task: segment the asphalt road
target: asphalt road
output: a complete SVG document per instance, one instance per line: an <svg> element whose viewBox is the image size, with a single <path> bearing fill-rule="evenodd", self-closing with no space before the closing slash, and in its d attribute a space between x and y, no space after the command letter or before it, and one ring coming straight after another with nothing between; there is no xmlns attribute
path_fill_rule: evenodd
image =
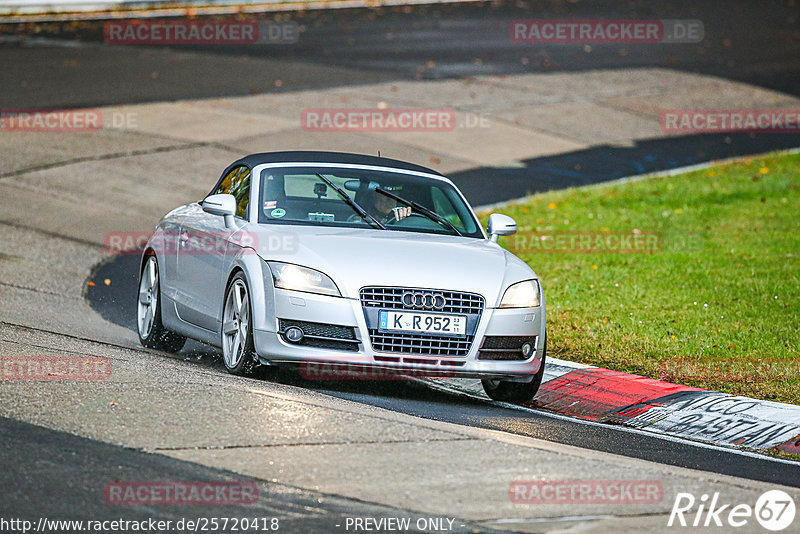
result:
<svg viewBox="0 0 800 534"><path fill-rule="evenodd" d="M670 2L668 6L639 2L502 2L489 5L444 5L394 9L318 11L291 16L306 27L297 45L265 47L117 48L100 44L99 26L86 25L75 34L87 44L75 47L10 43L0 47L0 57L14 75L3 77L0 87L14 106L98 105L245 94L370 83L378 80L437 79L477 75L656 66L718 76L800 95L800 44L797 9L785 2ZM792 485L800 485L800 468L642 435L519 411L480 401L464 399L409 383L305 384L329 394L429 418L491 428L665 463ZM488 204L540 190L579 185L722 158L797 146L796 135L692 135L637 143L629 147L601 146L582 151L526 161L523 168L474 169L452 175L473 204ZM516 18L697 18L704 23L705 40L698 44L609 45L522 45L509 42L507 24ZM98 284L87 294L94 308L108 320L132 328L137 258L124 256L98 267L92 279L113 278L113 286ZM220 368L215 353L195 344L188 347L192 360ZM503 177L503 191L487 192L480 182L489 173ZM282 374L280 380L300 380L290 374Z"/></svg>
<svg viewBox="0 0 800 534"><path fill-rule="evenodd" d="M517 1L369 9L305 11L288 15L305 28L297 44L258 46L192 46L172 47L103 45L102 23L0 27L6 37L0 45L2 107L9 108L104 105L249 94L364 83L385 79L439 79L478 75L658 67L717 76L800 96L800 22L796 4L785 0L726 0L651 2L645 0ZM701 43L673 44L516 44L509 39L508 26L513 19L693 19L702 21L706 35ZM67 38L54 43L35 38L12 39L13 34Z"/></svg>
<svg viewBox="0 0 800 534"><path fill-rule="evenodd" d="M758 2L711 0L699 3L688 0L661 3L603 0L570 2L542 2L532 1L434 5L399 8L306 11L287 15L304 28L297 44L254 46L120 46L103 44L102 22L63 25L0 26L0 106L5 109L97 106L316 89L391 80L460 78L464 76L658 67L721 77L800 96L800 14L792 2L768 0ZM530 160L515 168L476 168L450 175L474 205L484 205L551 189L577 186L713 160L796 147L800 142L798 134L697 134L640 141L632 146L598 146L585 150ZM702 42L689 44L517 44L508 39L508 25L513 19L665 18L702 20L705 36ZM504 187L486 191L485 177L503 178Z"/></svg>
<svg viewBox="0 0 800 534"><path fill-rule="evenodd" d="M475 399L432 389L420 383L409 381L361 381L317 382L302 379L297 371L281 370L272 380L308 388L333 396L430 419L502 431L661 463L791 486L800 487L800 464L779 463L765 456L746 456L718 448L711 448L682 441L675 441L654 435L634 433L622 428L585 423L576 419L556 418L545 412L520 411L494 402ZM94 309L105 319L135 331L135 302L138 285L138 255L118 256L98 267L89 278L95 282L86 295ZM178 356L190 362L225 372L219 351L211 347L190 341ZM105 279L113 279L113 284L107 286L101 282Z"/></svg>
<svg viewBox="0 0 800 534"><path fill-rule="evenodd" d="M278 519L278 531L318 533L345 532L346 518L359 517L381 518L402 517L416 522L421 515L413 512L301 489L273 482L265 482L222 470L117 446L0 417L0 432L5 446L0 449L0 463L4 466L0 477L4 490L0 505L0 516L4 521L15 520L30 521L35 527L43 516L49 521L171 521L172 526L164 532L196 532L195 528L179 528L180 520L203 521L213 518L257 519L259 527ZM105 499L104 490L107 483L136 480L225 482L258 485L257 502L239 505L215 504L172 506L155 506L147 504L119 505ZM454 520L453 532L469 533L479 531L467 521ZM75 522L58 528L50 522L50 528L42 528L43 532L81 532ZM481 526L482 532L502 532ZM2 526L4 532L22 530ZM144 528L135 530L158 531ZM224 532L237 531L230 528Z"/></svg>
<svg viewBox="0 0 800 534"><path fill-rule="evenodd" d="M298 45L261 47L118 47L102 44L98 25L78 26L72 36L57 28L48 39L12 37L20 28L3 28L7 35L0 40L0 108L77 107L204 98L351 85L387 80L455 78L474 75L656 67L708 74L800 96L800 41L797 6L787 1L683 1L660 3L600 0L592 2L503 2L475 5L447 5L368 10L312 11L291 16L306 27ZM276 378L335 396L427 418L493 429L664 463L800 487L800 467L659 438L512 409L504 406L436 391L416 383L308 383L287 372ZM101 477L117 468L121 479L146 478L166 473L173 479L200 479L231 474L201 471L199 466L153 456L1 419L0 427L8 445L1 453L4 486L22 488L17 497L3 499L2 515L35 516L41 509L65 514L85 506L87 491L97 491L98 479L75 488L75 476ZM797 136L775 135L697 135L642 142L630 147L602 146L579 152L527 161L522 168L472 169L452 176L474 204L487 204L538 190L584 184L719 158L798 146ZM640 45L519 45L508 40L507 24L515 18L665 18L698 19L704 23L706 39L700 44ZM135 257L120 257L97 268L91 279L114 279L112 287L99 283L87 294L92 305L104 318L131 328L136 271ZM325 496L275 486L263 492L289 491L290 497L263 502L265 514L301 507ZM398 512L353 501L327 499L323 507L332 515L358 510L371 516ZM218 355L199 344L189 344L181 357L223 373ZM478 179L488 173L502 173L507 185L501 194L485 192ZM326 531L327 522L310 512L297 518L304 531ZM94 519L115 511L92 509Z"/></svg>

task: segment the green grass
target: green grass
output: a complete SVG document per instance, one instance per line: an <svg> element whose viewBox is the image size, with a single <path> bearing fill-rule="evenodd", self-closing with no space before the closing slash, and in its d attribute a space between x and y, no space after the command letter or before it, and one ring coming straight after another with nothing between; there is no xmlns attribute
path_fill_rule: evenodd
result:
<svg viewBox="0 0 800 534"><path fill-rule="evenodd" d="M499 210L517 219L519 236L500 239L500 243L520 255L538 274L546 296L548 316L548 353L557 357L690 385L760 398L800 404L800 195L800 155L768 155L673 177L655 178L624 184L550 192L531 197L529 201ZM653 253L542 253L528 247L521 250L519 238L527 233L587 232L593 235L631 231L660 234L660 244Z"/></svg>

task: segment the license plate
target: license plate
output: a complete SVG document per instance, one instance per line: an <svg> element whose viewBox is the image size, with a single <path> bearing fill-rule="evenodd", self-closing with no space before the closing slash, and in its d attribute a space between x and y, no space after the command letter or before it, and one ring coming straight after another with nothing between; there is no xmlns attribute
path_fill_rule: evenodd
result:
<svg viewBox="0 0 800 534"><path fill-rule="evenodd" d="M381 310L379 314L379 329L387 331L420 332L420 333L462 336L466 334L466 316L458 315L448 315L425 313L389 311Z"/></svg>

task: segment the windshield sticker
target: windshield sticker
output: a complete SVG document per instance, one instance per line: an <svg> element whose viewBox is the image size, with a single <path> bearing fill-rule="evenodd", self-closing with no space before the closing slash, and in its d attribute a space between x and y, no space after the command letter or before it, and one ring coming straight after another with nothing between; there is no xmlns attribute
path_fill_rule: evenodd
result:
<svg viewBox="0 0 800 534"><path fill-rule="evenodd" d="M266 210L273 209L277 208L277 201L273 200L271 201L265 201L264 204L263 209Z"/></svg>
<svg viewBox="0 0 800 534"><path fill-rule="evenodd" d="M313 212L308 214L308 218L310 221L321 222L335 222L335 214L331 214L318 212Z"/></svg>
<svg viewBox="0 0 800 534"><path fill-rule="evenodd" d="M270 212L270 216L274 218L279 218L283 217L286 213L284 209L279 208L275 209L274 209Z"/></svg>

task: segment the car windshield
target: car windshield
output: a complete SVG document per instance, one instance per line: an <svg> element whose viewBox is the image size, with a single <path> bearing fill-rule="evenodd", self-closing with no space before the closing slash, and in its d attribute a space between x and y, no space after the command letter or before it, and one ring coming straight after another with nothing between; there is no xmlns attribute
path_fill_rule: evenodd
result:
<svg viewBox="0 0 800 534"><path fill-rule="evenodd" d="M406 231L483 238L480 228L471 211L454 187L447 182L398 172L328 167L314 167L268 168L261 172L259 222L271 224L297 224L365 228L380 228L389 231Z"/></svg>

